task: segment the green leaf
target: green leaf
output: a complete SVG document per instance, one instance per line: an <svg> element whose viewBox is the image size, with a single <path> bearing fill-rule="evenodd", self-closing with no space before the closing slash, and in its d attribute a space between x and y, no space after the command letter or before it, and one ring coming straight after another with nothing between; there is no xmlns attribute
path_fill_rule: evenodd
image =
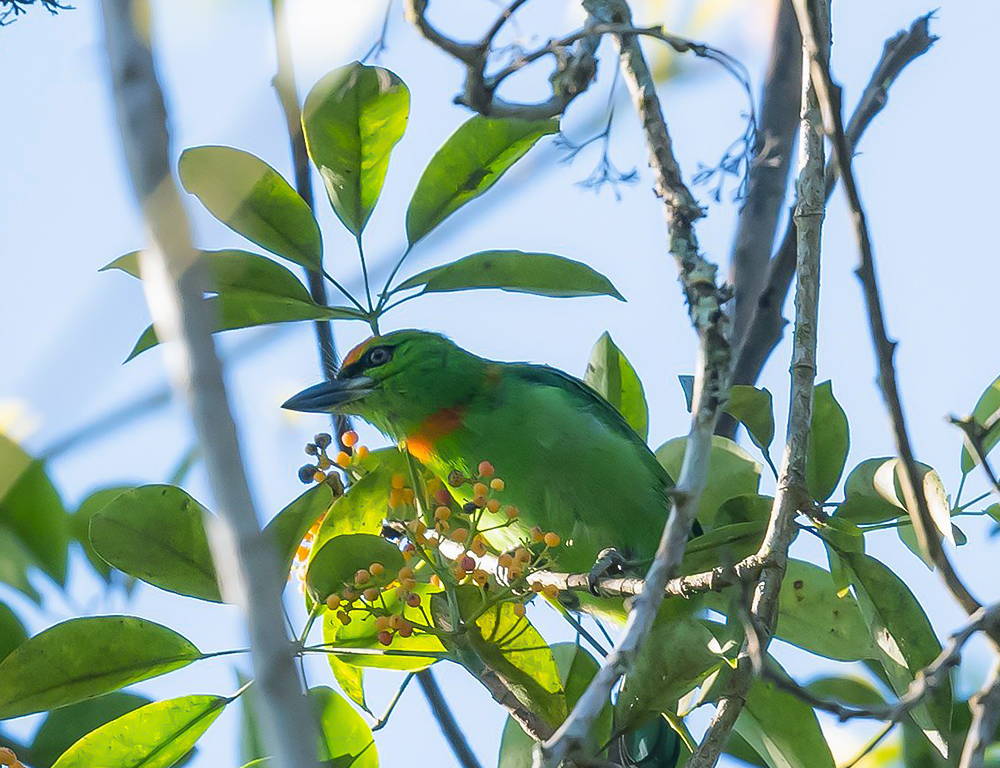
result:
<svg viewBox="0 0 1000 768"><path fill-rule="evenodd" d="M327 654L328 661L335 678L342 691L356 704L366 712L371 713L366 701L363 682L364 672L362 668L346 664L333 654Z"/></svg>
<svg viewBox="0 0 1000 768"><path fill-rule="evenodd" d="M167 591L214 602L222 602L205 528L210 513L182 489L175 486L154 484L123 492L92 517L90 525L90 540L97 553L110 564L128 574Z"/></svg>
<svg viewBox="0 0 1000 768"><path fill-rule="evenodd" d="M376 535L360 533L337 536L326 542L310 560L305 579L307 587L317 601L325 600L328 596L342 591L346 586L353 587L355 573L362 569L368 569L372 563L383 564L384 572L378 576L371 575L370 581L365 583L364 588L374 587L384 588L393 581L405 562L402 554L396 545Z"/></svg>
<svg viewBox="0 0 1000 768"><path fill-rule="evenodd" d="M988 430L984 438L982 447L984 454L988 454L1000 441L1000 377L997 377L982 394L976 404L971 415L974 421L979 425ZM961 454L961 469L963 474L968 474L978 463L964 444Z"/></svg>
<svg viewBox="0 0 1000 768"><path fill-rule="evenodd" d="M52 627L23 643L0 663L0 720L64 706L116 690L130 684L173 671L202 657L195 646L176 632L153 622L131 616L102 616L72 619Z"/></svg>
<svg viewBox="0 0 1000 768"><path fill-rule="evenodd" d="M205 267L210 278L210 292L234 289L252 291L286 297L298 301L311 302L310 295L299 279L288 269L268 258L242 250L229 249L216 251L200 251L199 260ZM141 278L139 252L135 251L122 256L103 267L101 271L116 269L137 278Z"/></svg>
<svg viewBox="0 0 1000 768"><path fill-rule="evenodd" d="M475 632L470 626L466 637L486 665L503 680L510 691L522 704L540 715L553 726L562 722L567 713L565 694L551 650L541 636L525 617L516 615L514 603L502 602L493 606L475 620ZM464 585L457 588L459 610L462 617L470 617L481 609L485 598L480 589L472 585ZM452 631L450 611L444 593L431 596L431 613L438 628Z"/></svg>
<svg viewBox="0 0 1000 768"><path fill-rule="evenodd" d="M118 691L49 712L36 734L31 749L31 762L37 768L48 768L76 742L98 728L150 702L146 697L127 692Z"/></svg>
<svg viewBox="0 0 1000 768"><path fill-rule="evenodd" d="M281 560L283 576L287 576L291 568L296 552L306 533L330 508L333 501L332 488L325 483L320 483L306 491L281 510L267 525L264 530L264 535L270 538Z"/></svg>
<svg viewBox="0 0 1000 768"><path fill-rule="evenodd" d="M714 436L709 461L708 478L699 503L698 520L707 528L712 527L718 509L726 501L737 496L757 493L762 467L743 449L733 441L721 436ZM656 457L674 481L678 478L687 444L687 437L678 437L669 441L656 450Z"/></svg>
<svg viewBox="0 0 1000 768"><path fill-rule="evenodd" d="M770 768L834 768L835 763L816 716L811 707L793 695L778 689L773 683L756 677L751 686L744 709L737 720L735 729ZM772 659L767 659L780 674L785 674Z"/></svg>
<svg viewBox="0 0 1000 768"><path fill-rule="evenodd" d="M190 695L146 705L130 712L100 727L77 742L56 763L53 768L92 768L99 765L103 768L169 768L189 752L200 737L222 712L230 700L224 697L205 695Z"/></svg>
<svg viewBox="0 0 1000 768"><path fill-rule="evenodd" d="M592 350L584 378L586 383L619 411L636 433L645 441L648 436L648 407L641 381L631 364L606 331L601 336Z"/></svg>
<svg viewBox="0 0 1000 768"><path fill-rule="evenodd" d="M362 654L341 653L336 656L344 663L353 666L412 671L425 668L438 661L438 656L446 650L436 636L416 630L409 638L395 637L389 650L378 643L374 615L351 615L352 622L345 626L336 617L333 611L326 611L323 618L323 641L333 647L366 651ZM400 611L400 603L394 589L383 593L386 611L391 613ZM420 596L426 609L431 595L437 592L431 585L418 583L412 591ZM429 652L429 656L396 656L379 653L384 651ZM421 613L409 608L405 612L407 617L423 623Z"/></svg>
<svg viewBox="0 0 1000 768"><path fill-rule="evenodd" d="M238 670L236 672L239 688L244 690L239 699L239 706L241 713L239 748L239 759L242 764L250 763L256 760L268 759L265 752L257 716L257 694L255 685L248 685L253 680Z"/></svg>
<svg viewBox="0 0 1000 768"><path fill-rule="evenodd" d="M320 738L319 759L323 761L333 761L333 765L354 768L379 768L378 756L371 729L347 701L329 688L320 686L309 689L309 696L318 715L321 734Z"/></svg>
<svg viewBox="0 0 1000 768"><path fill-rule="evenodd" d="M363 316L355 310L344 307L327 307L304 301L257 291L228 289L204 300L210 304L210 312L214 318L214 332L243 329L263 325L324 319L336 320L340 319L363 320ZM153 326L149 326L142 334L127 358L126 363L143 352L157 345L159 341Z"/></svg>
<svg viewBox="0 0 1000 768"><path fill-rule="evenodd" d="M853 661L871 657L875 654L870 633L854 597L847 593L842 595L830 572L811 563L790 558L779 598L779 612L776 635L782 639L818 655L841 661Z"/></svg>
<svg viewBox="0 0 1000 768"><path fill-rule="evenodd" d="M4 583L22 593L35 603L40 605L41 596L31 583L28 577L28 570L37 563L32 555L10 529L0 524L0 583Z"/></svg>
<svg viewBox="0 0 1000 768"><path fill-rule="evenodd" d="M551 649L566 696L567 708L573 707L599 669L599 664L593 656L572 641L552 644ZM501 739L498 768L532 768L534 741L511 716L507 716ZM591 732L591 742L595 751L610 739L612 727L612 712L610 704L600 714Z"/></svg>
<svg viewBox="0 0 1000 768"><path fill-rule="evenodd" d="M718 528L722 526L738 523L768 521L774 500L771 496L756 494L748 494L731 498L722 504L719 508L715 518L714 525Z"/></svg>
<svg viewBox="0 0 1000 768"><path fill-rule="evenodd" d="M743 424L752 440L760 449L765 450L772 444L774 434L773 402L771 393L766 389L760 389L747 385L735 385L731 387L729 400L723 410L728 413Z"/></svg>
<svg viewBox="0 0 1000 768"><path fill-rule="evenodd" d="M711 569L722 563L733 563L758 550L768 524L766 518L747 522L743 522L720 525L698 537L692 539L686 548L680 571L684 573L695 573Z"/></svg>
<svg viewBox="0 0 1000 768"><path fill-rule="evenodd" d="M421 176L407 210L406 225L408 240L411 246L426 235L457 209L484 193L543 136L556 133L559 129L558 120L491 119L476 115L459 127L434 156Z"/></svg>
<svg viewBox="0 0 1000 768"><path fill-rule="evenodd" d="M308 153L324 181L331 204L340 220L356 237L360 236L379 198L392 149L402 137L408 120L410 95L406 85L393 73L385 69L355 62L331 72L319 80L307 96L303 107L302 120Z"/></svg>
<svg viewBox="0 0 1000 768"><path fill-rule="evenodd" d="M842 676L819 677L809 682L805 687L813 695L828 701L832 701L849 706L863 708L881 706L886 704L884 696L870 683L862 678Z"/></svg>
<svg viewBox="0 0 1000 768"><path fill-rule="evenodd" d="M69 518L57 491L49 479L41 462L32 460L19 446L0 434L0 458L3 462L0 472L0 525L5 525L17 536L37 561L38 565L61 586L65 584L69 538L70 534Z"/></svg>
<svg viewBox="0 0 1000 768"><path fill-rule="evenodd" d="M12 651L28 639L27 631L17 616L7 605L0 603L0 661L7 657Z"/></svg>
<svg viewBox="0 0 1000 768"><path fill-rule="evenodd" d="M322 257L322 245L319 227L308 205L278 172L258 157L238 149L224 146L200 146L185 150L180 156L179 173L184 189L196 196L215 217L242 236L277 255L294 263L313 269L320 269Z"/></svg>
<svg viewBox="0 0 1000 768"><path fill-rule="evenodd" d="M622 296L607 278L583 263L550 253L534 253L515 250L491 250L476 253L444 265L426 270L405 281L394 290L403 290L423 286L422 293L449 292L476 289L497 289L510 292L525 293L557 298L608 295L624 302Z"/></svg>
<svg viewBox="0 0 1000 768"><path fill-rule="evenodd" d="M941 652L941 646L925 613L918 601L903 581L879 561L861 553L841 553L841 559L850 570L860 609L875 643L876 653L894 691L900 696L913 680L915 675L930 663ZM950 679L945 678L944 684L936 688L929 697L912 711L913 718L932 742L943 751L945 747L944 739L951 729L952 695Z"/></svg>
<svg viewBox="0 0 1000 768"><path fill-rule="evenodd" d="M826 501L836 489L845 466L850 444L847 416L833 395L832 382L826 381L815 387L806 469L807 484L812 497L820 502Z"/></svg>
<svg viewBox="0 0 1000 768"><path fill-rule="evenodd" d="M120 495L131 489L135 486L115 486L96 490L83 500L76 511L71 516L71 529L73 537L81 546L89 562L106 583L110 583L112 568L96 551L90 541L90 522L92 517Z"/></svg>

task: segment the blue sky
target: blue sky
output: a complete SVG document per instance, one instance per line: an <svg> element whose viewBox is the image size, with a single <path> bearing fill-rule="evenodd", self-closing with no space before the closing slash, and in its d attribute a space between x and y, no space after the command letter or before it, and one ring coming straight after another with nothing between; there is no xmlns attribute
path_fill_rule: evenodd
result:
<svg viewBox="0 0 1000 768"><path fill-rule="evenodd" d="M143 228L124 173L110 101L96 3L53 17L38 9L0 33L4 196L0 212L0 401L21 407L28 448L38 451L121 402L164 383L162 353L152 350L126 366L120 364L149 318L139 286L122 274L97 274L98 267L144 243ZM980 169L993 150L998 104L987 87L1000 6L944 1L932 26L943 39L896 82L887 108L865 136L855 168L870 219L891 334L900 339L898 369L917 454L940 471L950 492L957 488L959 436L943 417L968 411L999 370L995 308L987 290L1000 279L993 229L994 180ZM599 159L595 147L567 166L544 141L487 196L464 209L417 248L403 274L490 247L549 251L587 262L610 277L628 302L605 299L554 300L483 292L427 298L408 303L387 318L385 327L429 327L488 357L545 362L581 375L593 342L608 329L642 376L651 408L650 441L654 446L687 430L687 417L676 375L691 372L695 346L667 251L662 214L650 188L642 136L627 104L621 100L611 148L617 166L642 172L620 200L576 186ZM274 61L269 2L161 0L154 2L158 67L168 99L175 152L196 144L228 144L253 152L287 174L289 160L283 120L270 84ZM295 476L304 443L327 423L319 417L289 417L277 405L319 375L311 327L291 326L230 366L228 373L258 507L266 519L302 490ZM852 272L857 256L842 197L835 193L826 222L820 336L820 379L830 378L852 424L850 463L892 453L891 435L877 388L861 294ZM397 8L381 62L404 78L413 93L409 128L394 153L384 193L366 233L366 249L379 276L404 242L402 214L426 161L468 113L450 102L462 83L460 69L406 26ZM70 506L102 484L163 481L192 441L184 411L172 405L113 435L63 454L50 469ZM663 87L662 96L679 157L688 173L714 160L740 131L745 102L737 86L708 63L685 59L680 76ZM50 589L45 615L11 596L34 631L84 610L128 611L169 624L208 651L242 644L239 613L141 587L130 604L103 605L77 557L71 606ZM289 0L299 88L303 94L324 73L363 54L377 33L384 5L327 0ZM834 66L848 106L854 104L887 37L930 8L914 0L878 4L849 0L836 4ZM766 59L771 3L685 3L661 20L732 52L749 66L757 91ZM451 758L414 687L377 741L383 764L450 764ZM439 677L484 764L493 764L504 715L461 669L441 667ZM890 532L874 536L868 549L899 572L925 603L939 634L960 622L962 615L927 569ZM235 689L231 664L219 659L138 686L153 698ZM960 570L980 597L997 598L989 525L978 519L962 524L971 542L954 554ZM697 229L705 254L722 264L729 258L736 210L727 194L718 205L697 188L710 213ZM356 252L317 188L328 270L357 285ZM496 8L484 0L438 0L434 18L458 35L481 30ZM202 742L198 766L235 765L236 709L224 714ZM529 4L522 28L541 39L576 26L575 3ZM605 65L593 93L572 107L563 125L573 139L586 138L605 101L612 67ZM206 248L249 247L190 199L198 244ZM772 358L761 382L774 392L781 434L787 389L787 343ZM800 676L836 667L784 646L776 652ZM974 644L962 680L966 690L985 673L986 649ZM370 675L370 701L387 701L396 682L390 675ZM335 329L341 352L363 338L364 328L343 324ZM539 627L553 640L567 634L550 612L536 611ZM313 685L331 682L324 659L314 659L309 668ZM210 504L203 476L196 470L189 483L194 496ZM664 2L636 4L640 18L653 20ZM845 754L865 736L857 727L840 738ZM819 556L811 542L798 542L797 556ZM242 334L230 334L219 346L231 353ZM364 441L377 446L378 436L361 428ZM541 95L530 78L524 92Z"/></svg>

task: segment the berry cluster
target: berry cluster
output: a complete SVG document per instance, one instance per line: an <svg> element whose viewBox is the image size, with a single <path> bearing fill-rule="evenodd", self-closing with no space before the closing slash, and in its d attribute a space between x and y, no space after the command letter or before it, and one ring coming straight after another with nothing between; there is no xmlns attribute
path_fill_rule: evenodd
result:
<svg viewBox="0 0 1000 768"><path fill-rule="evenodd" d="M374 561L367 569L361 569L356 572L352 583L344 585L340 592L326 596L325 605L331 611L335 611L336 618L345 626L351 624L354 613L374 617L378 643L389 646L396 636L404 638L410 637L416 628L426 628L426 624L416 622L406 616L407 608L419 611L426 622L426 616L421 606L422 598L414 589L417 583L413 569L408 566L401 567L385 588L372 585L374 580L384 580L385 568L383 564ZM411 557L413 550L404 550L404 558ZM392 594L388 601L385 597L391 590Z"/></svg>
<svg viewBox="0 0 1000 768"><path fill-rule="evenodd" d="M345 470L365 458L369 453L369 449L363 445L358 445L358 434L352 430L344 433L341 437L341 443L343 447L332 459L326 450L333 444L332 435L325 433L321 433L314 436L314 442L307 444L305 448L306 455L317 457L317 463L304 465L298 469L298 477L304 484L328 482L337 475L329 471L335 466Z"/></svg>

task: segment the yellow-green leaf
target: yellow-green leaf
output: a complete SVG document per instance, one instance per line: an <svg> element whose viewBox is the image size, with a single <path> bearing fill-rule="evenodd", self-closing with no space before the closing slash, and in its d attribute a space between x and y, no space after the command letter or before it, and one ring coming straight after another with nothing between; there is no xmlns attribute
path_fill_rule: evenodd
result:
<svg viewBox="0 0 1000 768"><path fill-rule="evenodd" d="M585 383L601 395L619 412L642 439L646 440L648 436L648 407L641 381L630 362L614 342L608 332L604 332L592 349L584 378Z"/></svg>

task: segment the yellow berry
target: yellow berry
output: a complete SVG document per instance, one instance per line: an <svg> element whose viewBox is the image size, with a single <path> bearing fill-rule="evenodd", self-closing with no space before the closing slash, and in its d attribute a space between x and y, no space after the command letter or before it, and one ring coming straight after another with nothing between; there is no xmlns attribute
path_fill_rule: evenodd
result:
<svg viewBox="0 0 1000 768"><path fill-rule="evenodd" d="M536 582L531 582L530 587L533 592L538 593L542 592L543 586L541 582L535 581Z"/></svg>
<svg viewBox="0 0 1000 768"><path fill-rule="evenodd" d="M451 511L448 507L444 506L438 506L435 511L435 519L442 521L445 521L449 519L451 515Z"/></svg>
<svg viewBox="0 0 1000 768"><path fill-rule="evenodd" d="M389 494L388 505L392 510L402 505L403 501L403 492L399 489L392 489Z"/></svg>
<svg viewBox="0 0 1000 768"><path fill-rule="evenodd" d="M486 554L488 548L486 542L482 537L477 535L473 541L470 548L476 555L481 557Z"/></svg>
<svg viewBox="0 0 1000 768"><path fill-rule="evenodd" d="M464 542L469 534L468 529L461 527L451 532L450 537L453 541L460 542Z"/></svg>
<svg viewBox="0 0 1000 768"><path fill-rule="evenodd" d="M302 561L306 560L311 551L311 547L306 545L300 545L296 552L296 560Z"/></svg>
<svg viewBox="0 0 1000 768"><path fill-rule="evenodd" d="M436 549L439 545L439 540L436 538L429 538L424 542L424 546L430 549Z"/></svg>
<svg viewBox="0 0 1000 768"><path fill-rule="evenodd" d="M557 597L559 592L558 588L555 585L549 584L543 586L543 592L545 596L553 599Z"/></svg>
<svg viewBox="0 0 1000 768"><path fill-rule="evenodd" d="M359 596L359 592L354 589L350 588L345 588L342 593L344 599L351 603L354 600Z"/></svg>
<svg viewBox="0 0 1000 768"><path fill-rule="evenodd" d="M340 605L341 599L337 594L332 594L327 597L325 602L327 606L330 610L336 610Z"/></svg>
<svg viewBox="0 0 1000 768"><path fill-rule="evenodd" d="M381 576L384 572L384 567L380 562L375 562L370 565L368 569L372 576L376 577Z"/></svg>
<svg viewBox="0 0 1000 768"><path fill-rule="evenodd" d="M399 614L394 614L389 617L389 624L391 628L398 630L402 626L404 621L403 617Z"/></svg>
<svg viewBox="0 0 1000 768"><path fill-rule="evenodd" d="M487 478L493 476L495 472L494 466L488 461L483 460L478 466L478 470L479 476Z"/></svg>
<svg viewBox="0 0 1000 768"><path fill-rule="evenodd" d="M489 499L486 503L486 508L492 513L497 513L500 508L500 502L496 499Z"/></svg>
<svg viewBox="0 0 1000 768"><path fill-rule="evenodd" d="M317 470L314 474L313 477L314 482L321 483L325 481L327 476L325 472Z"/></svg>
<svg viewBox="0 0 1000 768"><path fill-rule="evenodd" d="M344 433L341 438L341 442L344 446L348 447L352 447L356 444L358 440L358 436L356 432L351 430Z"/></svg>
<svg viewBox="0 0 1000 768"><path fill-rule="evenodd" d="M401 553L405 562L409 562L412 559L414 552L409 550L405 550Z"/></svg>
<svg viewBox="0 0 1000 768"><path fill-rule="evenodd" d="M334 459L334 463L343 468L347 468L351 463L351 456L344 451L339 451Z"/></svg>
<svg viewBox="0 0 1000 768"><path fill-rule="evenodd" d="M544 535L543 540L546 546L551 547L557 547L561 542L559 535L554 532L549 532Z"/></svg>
<svg viewBox="0 0 1000 768"><path fill-rule="evenodd" d="M360 445L355 449L354 454L359 461L364 458L369 454L369 450L365 445Z"/></svg>
<svg viewBox="0 0 1000 768"><path fill-rule="evenodd" d="M435 530L440 534L445 534L450 528L450 524L446 521L442 520L435 523Z"/></svg>
<svg viewBox="0 0 1000 768"><path fill-rule="evenodd" d="M412 579L414 575L414 572L411 568L403 566L405 567L399 569L397 576L397 579L401 582L405 580Z"/></svg>
<svg viewBox="0 0 1000 768"><path fill-rule="evenodd" d="M375 628L379 631L381 631L389 628L389 616L378 616L375 620Z"/></svg>
<svg viewBox="0 0 1000 768"><path fill-rule="evenodd" d="M515 581L521 577L523 573L523 570L520 564L513 564L508 570L508 576L510 580Z"/></svg>
<svg viewBox="0 0 1000 768"><path fill-rule="evenodd" d="M455 580L460 582L464 578L466 574L465 570L461 566L456 564L452 570L452 574Z"/></svg>
<svg viewBox="0 0 1000 768"><path fill-rule="evenodd" d="M519 563L528 563L531 559L531 553L526 549L522 547L517 550L514 555L515 560Z"/></svg>
<svg viewBox="0 0 1000 768"><path fill-rule="evenodd" d="M430 579L430 584L436 588L440 589L443 587L443 583L440 578L437 574L433 574Z"/></svg>
<svg viewBox="0 0 1000 768"><path fill-rule="evenodd" d="M500 478L493 478L490 483L490 488L495 491L499 492L504 490L505 486L504 481Z"/></svg>
<svg viewBox="0 0 1000 768"><path fill-rule="evenodd" d="M374 602L379 598L380 592L379 588L372 587L365 590L363 594L364 599L370 603Z"/></svg>
<svg viewBox="0 0 1000 768"><path fill-rule="evenodd" d="M519 510L515 505L509 505L505 507L505 514L509 519L513 519L517 518L519 514Z"/></svg>
<svg viewBox="0 0 1000 768"><path fill-rule="evenodd" d="M486 485L480 482L474 483L473 490L476 497L481 496L485 497L488 492L488 489Z"/></svg>
<svg viewBox="0 0 1000 768"><path fill-rule="evenodd" d="M503 568L509 568L513 564L513 560L512 556L508 553L504 553L499 556L497 561L499 566Z"/></svg>
<svg viewBox="0 0 1000 768"><path fill-rule="evenodd" d="M530 533L532 541L537 542L543 541L544 537L544 533L540 527L535 526L531 529Z"/></svg>
<svg viewBox="0 0 1000 768"><path fill-rule="evenodd" d="M485 586L488 581L488 574L484 571L480 569L475 569L472 574L472 578L475 583L480 586Z"/></svg>
<svg viewBox="0 0 1000 768"><path fill-rule="evenodd" d="M400 587L405 590L412 590L416 585L416 580L412 578L406 579L401 582Z"/></svg>
<svg viewBox="0 0 1000 768"><path fill-rule="evenodd" d="M413 504L415 497L415 493L412 488L403 488L403 498L405 503L411 505Z"/></svg>
<svg viewBox="0 0 1000 768"><path fill-rule="evenodd" d="M392 488L399 490L403 490L405 483L405 479L404 475L400 473L397 473L392 476L391 480L391 484Z"/></svg>
<svg viewBox="0 0 1000 768"><path fill-rule="evenodd" d="M367 583L370 579L370 574L366 569L361 569L356 572L355 577L355 584L361 585Z"/></svg>
<svg viewBox="0 0 1000 768"><path fill-rule="evenodd" d="M476 507L481 508L485 506L487 500L485 495L476 495L473 499L473 503Z"/></svg>
<svg viewBox="0 0 1000 768"><path fill-rule="evenodd" d="M525 614L525 606L520 603L515 603L513 607L513 611L515 615L519 618L523 617Z"/></svg>

